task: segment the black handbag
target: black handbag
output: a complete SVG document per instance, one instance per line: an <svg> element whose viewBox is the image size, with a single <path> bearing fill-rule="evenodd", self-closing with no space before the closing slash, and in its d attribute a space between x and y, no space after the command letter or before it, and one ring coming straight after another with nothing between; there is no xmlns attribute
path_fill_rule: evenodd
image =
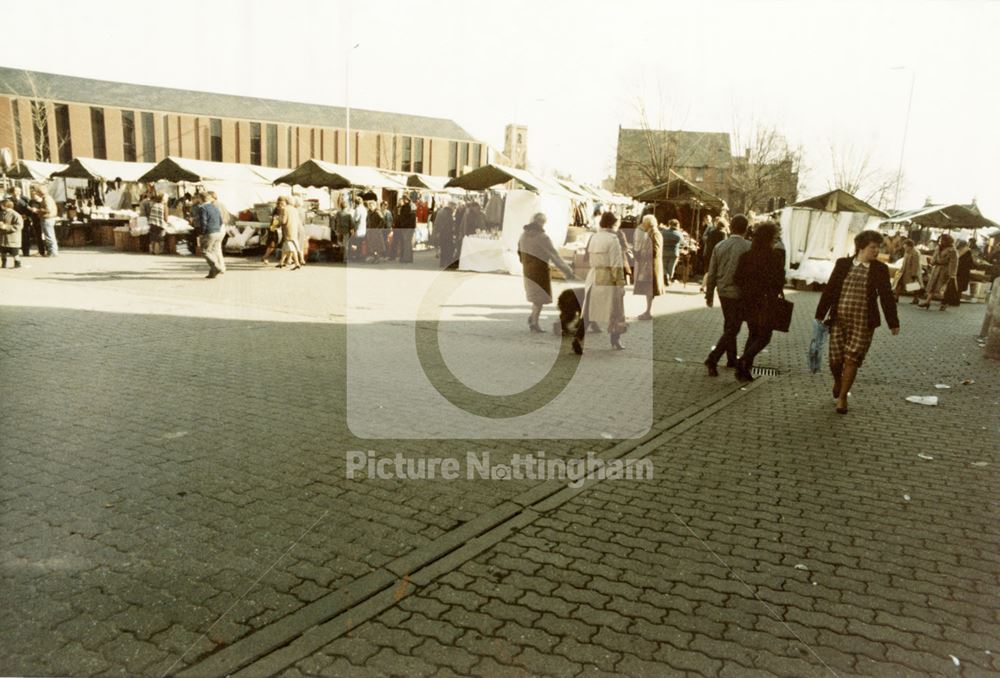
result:
<svg viewBox="0 0 1000 678"><path fill-rule="evenodd" d="M786 300L782 292L781 296L773 301L770 308L770 325L771 329L782 332L789 332L794 306L793 302Z"/></svg>

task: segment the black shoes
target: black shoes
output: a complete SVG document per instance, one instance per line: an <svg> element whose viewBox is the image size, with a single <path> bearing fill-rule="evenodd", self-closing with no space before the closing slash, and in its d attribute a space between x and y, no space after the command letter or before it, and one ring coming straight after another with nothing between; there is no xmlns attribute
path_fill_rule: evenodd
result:
<svg viewBox="0 0 1000 678"><path fill-rule="evenodd" d="M718 377L719 375L718 369L716 364L710 360L707 360L703 362L708 371L708 376L713 377Z"/></svg>
<svg viewBox="0 0 1000 678"><path fill-rule="evenodd" d="M742 358L737 360L735 376L738 381L743 382L751 382L755 380L751 373L744 360Z"/></svg>

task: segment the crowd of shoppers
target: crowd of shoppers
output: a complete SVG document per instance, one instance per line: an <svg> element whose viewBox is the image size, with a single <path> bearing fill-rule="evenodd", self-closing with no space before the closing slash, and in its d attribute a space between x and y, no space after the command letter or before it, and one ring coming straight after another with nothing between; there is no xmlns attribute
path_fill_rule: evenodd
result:
<svg viewBox="0 0 1000 678"><path fill-rule="evenodd" d="M15 184L3 200L11 203L10 209L19 215L22 226L17 235L4 236L7 243L17 240L20 253L25 258L30 257L33 244L40 257L58 256L59 248L55 231L55 226L57 215L57 205L44 184L33 184L30 188L30 196L24 196L21 187ZM20 255L14 264L18 266Z"/></svg>

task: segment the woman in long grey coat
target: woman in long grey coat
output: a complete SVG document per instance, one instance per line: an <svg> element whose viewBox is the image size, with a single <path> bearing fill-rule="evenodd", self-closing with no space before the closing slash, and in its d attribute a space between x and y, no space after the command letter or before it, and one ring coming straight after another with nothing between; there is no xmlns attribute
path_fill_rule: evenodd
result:
<svg viewBox="0 0 1000 678"><path fill-rule="evenodd" d="M634 281L634 294L646 296L647 306L645 312L637 318L641 320L652 320L651 309L654 297L664 294L663 242L662 235L659 231L656 217L650 214L643 217L638 229L636 229L634 250L635 258Z"/></svg>
<svg viewBox="0 0 1000 678"><path fill-rule="evenodd" d="M14 209L14 202L8 198L3 200L0 204L0 256L2 256L2 267L6 268L8 255L13 258L13 264L16 269L21 267L20 253L22 242L23 217Z"/></svg>
<svg viewBox="0 0 1000 678"><path fill-rule="evenodd" d="M549 266L550 262L562 271L568 280L575 279L569 266L562 260L544 229L547 218L543 213L536 213L533 218L532 222L525 226L518 244L518 252L523 268L523 279L526 298L532 305L532 311L528 319L529 330L538 334L543 332L539 325L539 318L543 305L552 303L551 279Z"/></svg>

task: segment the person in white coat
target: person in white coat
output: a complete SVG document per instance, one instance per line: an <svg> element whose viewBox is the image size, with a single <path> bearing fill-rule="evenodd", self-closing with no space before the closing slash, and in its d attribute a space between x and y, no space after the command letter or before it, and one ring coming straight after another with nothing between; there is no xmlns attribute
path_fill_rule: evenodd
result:
<svg viewBox="0 0 1000 678"><path fill-rule="evenodd" d="M625 274L625 260L616 229L619 220L612 212L605 212L600 219L598 232L592 236L587 246L587 256L590 267L586 281L582 318L572 345L575 354L582 354L586 327L592 322L604 327L609 334L611 345L616 350L624 350L619 337L627 331L624 308Z"/></svg>

